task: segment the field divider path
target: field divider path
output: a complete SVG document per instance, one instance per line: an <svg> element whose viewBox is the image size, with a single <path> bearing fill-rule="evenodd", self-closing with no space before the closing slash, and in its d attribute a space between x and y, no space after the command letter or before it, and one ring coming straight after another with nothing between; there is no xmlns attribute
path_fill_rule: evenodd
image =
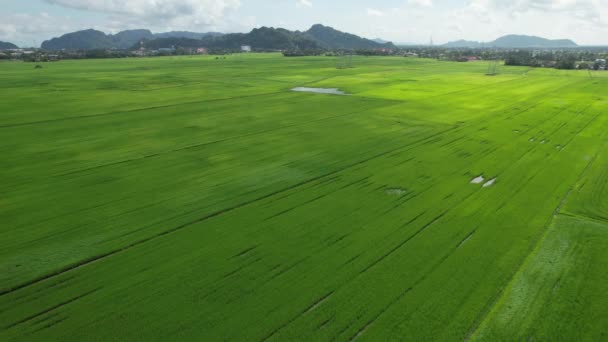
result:
<svg viewBox="0 0 608 342"><path fill-rule="evenodd" d="M145 107L137 108L126 110L101 113L86 115L73 116L55 119L42 120L36 121L17 123L0 125L0 129L36 125L82 119L87 119L99 117L109 116L127 113L141 112L142 111L159 109L175 107L185 105L226 101L256 97L274 95L284 93L284 91L280 90L279 91L246 95L231 97L211 99L192 101L188 101L164 105Z"/></svg>

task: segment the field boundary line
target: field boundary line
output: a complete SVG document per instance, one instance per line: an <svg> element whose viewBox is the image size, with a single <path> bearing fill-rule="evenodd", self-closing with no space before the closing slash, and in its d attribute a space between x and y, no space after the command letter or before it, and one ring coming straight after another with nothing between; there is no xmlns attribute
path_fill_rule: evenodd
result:
<svg viewBox="0 0 608 342"><path fill-rule="evenodd" d="M577 214L567 211L564 211L559 213L560 216L564 216L586 222L593 223L606 226L607 229L608 227L608 219L605 220L591 217L585 215L581 215Z"/></svg>
<svg viewBox="0 0 608 342"><path fill-rule="evenodd" d="M145 107L126 110L101 113L86 115L73 116L55 119L42 120L36 121L17 123L0 125L0 129L35 125L82 119L86 119L99 117L116 115L124 113L131 113L143 111L175 107L183 105L195 104L211 102L217 102L262 96L266 96L284 93L284 90L279 91L232 97L192 101L188 101L164 105Z"/></svg>
<svg viewBox="0 0 608 342"><path fill-rule="evenodd" d="M26 317L18 321L5 326L5 329L9 329L21 324L25 323L62 307L78 300L98 291L101 288L95 288L84 293L76 296L64 301L52 306L37 313Z"/></svg>

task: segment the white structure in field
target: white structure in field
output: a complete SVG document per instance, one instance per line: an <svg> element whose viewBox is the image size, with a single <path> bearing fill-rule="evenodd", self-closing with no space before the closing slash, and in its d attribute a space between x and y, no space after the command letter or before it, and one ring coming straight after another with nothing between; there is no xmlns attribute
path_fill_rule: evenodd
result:
<svg viewBox="0 0 608 342"><path fill-rule="evenodd" d="M244 52L251 52L252 50L251 46L249 45L245 45L241 46L241 51Z"/></svg>

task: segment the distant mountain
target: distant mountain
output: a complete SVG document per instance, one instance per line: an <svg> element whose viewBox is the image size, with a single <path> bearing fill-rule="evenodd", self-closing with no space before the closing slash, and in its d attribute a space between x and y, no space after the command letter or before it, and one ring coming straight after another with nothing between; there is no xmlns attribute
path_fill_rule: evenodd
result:
<svg viewBox="0 0 608 342"><path fill-rule="evenodd" d="M566 39L552 40L540 37L521 35L507 35L490 42L485 43L481 42L461 40L450 42L443 45L443 47L454 48L477 48L484 47L507 48L568 48L577 47L578 45L571 40Z"/></svg>
<svg viewBox="0 0 608 342"><path fill-rule="evenodd" d="M396 48L391 42L384 43L380 43L351 34L339 31L327 26L317 24L314 25L307 31L305 33L317 40L325 47L333 49L364 49L387 48Z"/></svg>
<svg viewBox="0 0 608 342"><path fill-rule="evenodd" d="M152 40L145 42L144 47L151 49L155 49L171 47L205 47L209 48L237 50L244 45L250 45L256 49L271 50L304 49L318 49L322 48L321 44L313 39L313 38L299 32L294 32L279 28L262 27L254 29L249 33L239 33L220 35L210 35L206 36L201 39L181 38L161 38Z"/></svg>
<svg viewBox="0 0 608 342"><path fill-rule="evenodd" d="M184 31L170 31L172 32L160 33L154 34L154 38L180 38L197 39L201 39L205 37L212 36L220 36L224 33L214 32L200 33Z"/></svg>
<svg viewBox="0 0 608 342"><path fill-rule="evenodd" d="M92 29L80 31L66 34L58 38L54 38L43 42L41 46L44 49L50 50L71 49L96 49L111 48L113 45L111 38L101 31L97 31Z"/></svg>
<svg viewBox="0 0 608 342"><path fill-rule="evenodd" d="M74 49L92 50L90 49L126 49L131 48L136 45L145 40L153 40L159 38L178 38L199 39L210 36L218 36L223 34L214 32L208 33L200 33L180 31L154 34L149 30L145 29L122 31L114 35L107 35L100 31L90 29L66 34L60 37L43 42L41 48L49 50Z"/></svg>
<svg viewBox="0 0 608 342"><path fill-rule="evenodd" d="M200 39L184 38L159 38L145 42L145 47L153 49L172 47L202 47L222 49L238 49L243 45L249 45L258 50L295 50L318 49L361 49L394 48L393 43L380 43L336 30L322 25L315 25L305 32L285 30L281 28L263 27L254 29L249 33L240 33L220 35L208 35Z"/></svg>
<svg viewBox="0 0 608 342"><path fill-rule="evenodd" d="M524 48L562 48L577 47L578 45L571 40L566 39L552 40L544 38L534 36L516 35L508 35L500 38L488 44L495 47L508 48L515 48L519 47Z"/></svg>
<svg viewBox="0 0 608 342"><path fill-rule="evenodd" d="M140 41L148 39L154 39L155 35L149 30L143 29L137 30L130 30L122 31L114 35L108 35L112 42L112 48L123 49L127 49L139 43Z"/></svg>
<svg viewBox="0 0 608 342"><path fill-rule="evenodd" d="M13 49L17 49L18 47L14 44L8 42L4 42L0 41L0 50Z"/></svg>

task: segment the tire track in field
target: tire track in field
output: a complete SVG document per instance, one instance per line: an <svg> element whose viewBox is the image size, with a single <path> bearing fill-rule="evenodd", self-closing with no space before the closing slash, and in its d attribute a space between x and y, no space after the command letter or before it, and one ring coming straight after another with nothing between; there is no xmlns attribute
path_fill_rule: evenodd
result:
<svg viewBox="0 0 608 342"><path fill-rule="evenodd" d="M605 148L608 144L608 140L604 134L604 141L598 148L592 159L589 161L574 183L568 190L561 199L558 205L555 209L542 228L543 232L531 245L528 253L522 260L518 266L516 266L506 282L499 290L486 304L478 316L469 328L464 340L466 342L470 341L474 335L489 316L489 315L496 306L508 287L514 282L517 276L523 269L528 260L535 254L535 251L539 249L542 243L546 238L549 232L549 227L557 216L560 215L562 209L576 185L582 181L597 159L599 155ZM570 142L591 124L589 122L584 128L578 131L570 141ZM593 121L600 115L598 114L589 121Z"/></svg>
<svg viewBox="0 0 608 342"><path fill-rule="evenodd" d="M275 194L271 194L249 202L244 203L235 207L230 208L203 218L193 222L191 222L162 233L153 237L138 241L130 245L105 254L100 256L88 259L78 264L69 267L54 273L37 279L33 281L11 289L7 291L0 292L1 295L15 291L20 288L22 288L63 273L86 265L87 264L100 260L105 258L156 238L182 229L192 224L204 221L205 220L242 207L259 200L273 196ZM353 165L359 165L370 160L401 149L405 147L402 147L377 155L367 160L361 161ZM454 129L453 127L437 134L439 135ZM278 192L279 193L289 190L294 187L291 187ZM336 173L348 168L348 167L330 173ZM431 138L432 137L423 138L422 141ZM323 175L316 178L322 178L327 175ZM300 184L296 184L295 187L300 186Z"/></svg>
<svg viewBox="0 0 608 342"><path fill-rule="evenodd" d="M452 250L445 255L419 279L410 287L406 291L406 293L412 290L423 281L438 267L446 261L453 253L464 245L476 232L480 228L477 226L469 232ZM352 341L363 335L366 330L387 310L402 298L402 294L398 299L391 303L382 311L371 320L366 323L349 341ZM525 188L530 181L542 172L542 168L531 177L514 193L509 197L514 197L519 193L521 189ZM584 172L589 169L590 165L588 164ZM351 325L349 325L344 331L348 330ZM599 148L598 153L603 149L604 148ZM595 121L595 116L594 118L589 121ZM570 194L571 189L566 196ZM563 206L562 202L559 206ZM576 135L583 131L581 130ZM580 176L584 178L584 175ZM461 203L464 203L464 199ZM589 125L588 123L585 127Z"/></svg>
<svg viewBox="0 0 608 342"><path fill-rule="evenodd" d="M259 284L256 288L261 288L274 279L292 269L299 264L312 258L312 256L316 255L328 249L352 235L352 233L346 233L348 234L336 235L331 236L321 243L322 247L310 251L311 254L299 260L293 265L286 268ZM209 285L216 288L204 295L204 299L220 291L225 286L220 282L216 282ZM358 184L363 180L367 179L367 177L364 178L353 182L351 182L330 192L333 193L349 187ZM279 265L270 270L271 274L282 266ZM346 264L355 260L357 258L351 258ZM420 215L415 218L418 218L422 215Z"/></svg>
<svg viewBox="0 0 608 342"><path fill-rule="evenodd" d="M463 238L445 255L438 261L420 278L411 286L406 291L406 293L412 290L423 281L438 267L444 263L449 257L466 243L476 232L480 228L477 226L469 231L464 238ZM366 330L387 310L401 299L404 295L400 295L399 298L391 303L371 320L366 323L350 340L356 339L365 333ZM477 190L468 196L453 207L448 209L448 211L457 207L461 204L465 202L467 198L472 196L478 192ZM353 325L348 325L340 334L349 329ZM516 191L511 197L517 195L518 191ZM534 176L527 180L529 183ZM535 174L535 175L539 174L542 170ZM525 189L525 184L521 187ZM373 267L376 264L372 264ZM388 253L394 252L392 251Z"/></svg>
<svg viewBox="0 0 608 342"><path fill-rule="evenodd" d="M281 330L290 324L294 321L299 317L303 315L307 314L315 309L323 303L330 298L334 291L331 291L315 301L301 312L300 314L294 317L290 320L272 330L269 334L261 339L262 342L268 340Z"/></svg>
<svg viewBox="0 0 608 342"><path fill-rule="evenodd" d="M36 319L45 314L56 310L67 305L96 292L101 288L95 288L84 293L76 296L64 301L52 306L37 313L26 317L18 321L5 326L5 329L9 329L32 320Z"/></svg>
<svg viewBox="0 0 608 342"><path fill-rule="evenodd" d="M424 231L437 222L451 210L463 203L477 192L472 192L458 203L448 208L429 222L425 224L415 232L409 236L403 241L378 258L359 272L336 288L332 293L336 293L337 292L348 284L362 276L367 271L386 259L388 257ZM406 294L413 289L415 285L424 280L431 271L429 271L418 281L413 285L404 291L401 296L393 301L378 314L376 318L367 323L365 327L360 330L356 336L350 339L353 340L364 332L375 320L379 316ZM262 339L262 341L267 341L279 332L304 315L304 313L300 313L291 318L285 323L274 329L272 332ZM404 227L416 221L426 213L425 211L411 219L400 227ZM451 252L439 262L443 263L452 252ZM339 335L349 329L352 325L348 325ZM357 256L348 261L347 263L351 262L359 256ZM462 240L457 248L462 244Z"/></svg>
<svg viewBox="0 0 608 342"><path fill-rule="evenodd" d="M497 174L496 177L497 178L516 167L518 163L522 160L528 155L532 153L538 149L540 145L534 144L523 153L516 160L512 162L504 169ZM518 189L516 193L518 193L528 186L526 185L539 174L543 170L539 168L539 170L530 176L526 181L519 184ZM497 212L501 211L506 204L510 202L510 199L504 199L498 207L496 211ZM541 126L548 121L542 121L541 123L525 131L528 132ZM561 125L551 133L548 137L556 133L568 124L563 124L565 125ZM557 119L559 114L563 113L567 108L560 111L550 119ZM579 112L577 113L582 113L589 107ZM590 120L591 121L595 120L597 116Z"/></svg>
<svg viewBox="0 0 608 342"><path fill-rule="evenodd" d="M358 277L384 260L403 246L408 242L420 234L425 230L436 223L450 211L466 201L469 198L477 193L477 191L471 193L455 205L445 210L438 216L430 222L426 224L412 235L398 245L394 247L386 253L366 267L355 276L333 291L337 292L347 284L358 278ZM470 239L479 227L476 227L450 251L432 268L427 272L408 289L404 292L402 297L420 283L425 280L428 275L433 272L433 270L444 262L469 239ZM351 337L351 341L362 335L373 322L385 312L391 306L399 300L398 298L382 311L373 319L367 323L364 327L359 330L355 336ZM302 316L302 314L298 314L297 316L293 317L286 323L281 325L280 328L273 330L273 332L263 339L264 341L270 339L277 333ZM473 127L477 125L483 124L483 121L475 121L470 124L461 126L455 131L461 131L465 128ZM548 99L544 99L535 103L529 107L515 113L520 114L529 110L537 106ZM408 224L417 220L422 214L417 216L412 220ZM339 335L349 329L349 324ZM536 148L534 147L524 153L524 155Z"/></svg>
<svg viewBox="0 0 608 342"><path fill-rule="evenodd" d="M446 260L472 237L479 227L480 226L476 226L462 239L439 260L422 275L412 285L407 288L387 305L382 309L371 319L350 338L349 341L354 341L364 334L367 330L370 327L384 314L392 307L405 297L405 295L412 291L430 275L435 269L443 264ZM351 323L341 330L334 339L336 339L354 325ZM452 207L454 208L463 203L462 202Z"/></svg>
<svg viewBox="0 0 608 342"><path fill-rule="evenodd" d="M457 128L457 125L449 128L419 139L401 146L376 154L364 159L329 172L303 181L287 187L258 197L212 213L169 229L101 254L87 258L81 261L61 268L53 272L40 276L29 281L0 290L0 297L28 287L68 272L108 258L148 242L182 230L191 226L228 213L274 196L339 173L349 169L366 163L373 160L403 149L412 148L431 139L451 131Z"/></svg>
<svg viewBox="0 0 608 342"><path fill-rule="evenodd" d="M405 295L412 291L430 275L433 271L444 263L448 258L465 244L475 233L480 226L477 226L471 230L465 238L461 239L459 243L447 253L439 260L426 272L409 287L387 305L376 315L371 319L348 340L352 342L357 339L365 333L369 327L373 325L376 321L392 307L405 297ZM349 325L343 332L347 330L353 325Z"/></svg>

